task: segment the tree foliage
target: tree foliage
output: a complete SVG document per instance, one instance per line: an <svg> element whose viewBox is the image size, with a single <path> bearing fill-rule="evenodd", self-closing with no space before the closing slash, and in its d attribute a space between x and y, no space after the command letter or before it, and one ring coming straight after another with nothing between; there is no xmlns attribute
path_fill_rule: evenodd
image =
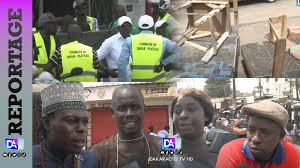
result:
<svg viewBox="0 0 300 168"><path fill-rule="evenodd" d="M208 78L205 83L207 84L204 87L205 92L212 98L218 98L227 97L231 96L231 91L230 84L231 82L229 78Z"/></svg>

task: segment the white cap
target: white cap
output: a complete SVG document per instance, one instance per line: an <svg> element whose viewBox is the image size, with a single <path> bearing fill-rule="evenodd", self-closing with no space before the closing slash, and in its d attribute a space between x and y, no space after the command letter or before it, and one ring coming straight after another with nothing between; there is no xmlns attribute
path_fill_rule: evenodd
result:
<svg viewBox="0 0 300 168"><path fill-rule="evenodd" d="M141 29L148 29L152 27L153 27L154 23L154 21L152 17L148 15L145 15L141 16L139 20L138 25Z"/></svg>
<svg viewBox="0 0 300 168"><path fill-rule="evenodd" d="M131 24L132 24L132 22L130 18L126 16L123 16L119 18L118 21L118 26L121 26L123 23L128 22Z"/></svg>
<svg viewBox="0 0 300 168"><path fill-rule="evenodd" d="M155 26L155 30L160 27L165 23L167 22L163 20L160 20L156 22L154 28Z"/></svg>

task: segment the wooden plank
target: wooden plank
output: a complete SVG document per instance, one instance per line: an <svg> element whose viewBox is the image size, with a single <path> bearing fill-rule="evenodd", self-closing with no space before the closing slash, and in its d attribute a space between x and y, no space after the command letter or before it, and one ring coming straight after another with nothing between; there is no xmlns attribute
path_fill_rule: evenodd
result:
<svg viewBox="0 0 300 168"><path fill-rule="evenodd" d="M207 53L203 56L202 61L202 62L207 63L208 63L210 59L211 59L214 54L213 48L210 48ZM217 49L219 49L219 48L223 43L225 41L229 34L229 32L225 32L217 41Z"/></svg>
<svg viewBox="0 0 300 168"><path fill-rule="evenodd" d="M211 16L209 19L210 28L211 36L212 47L214 52L212 53L216 54L217 52L216 37L215 35L214 24Z"/></svg>
<svg viewBox="0 0 300 168"><path fill-rule="evenodd" d="M220 6L213 4L206 3L205 5L209 7L209 8L216 9L220 8Z"/></svg>
<svg viewBox="0 0 300 168"><path fill-rule="evenodd" d="M207 18L214 16L216 13L221 12L219 11L226 7L225 5L220 5L220 8L219 9L215 9L211 11L206 15L200 18L194 22L195 27L196 27L205 22L209 19Z"/></svg>
<svg viewBox="0 0 300 168"><path fill-rule="evenodd" d="M175 9L171 9L174 11L182 9L182 8L186 8L192 6L192 3L191 2L187 2L179 6L174 8Z"/></svg>
<svg viewBox="0 0 300 168"><path fill-rule="evenodd" d="M277 23L282 22L282 16L278 16L280 17L275 17L269 18L269 20L272 24L276 24Z"/></svg>
<svg viewBox="0 0 300 168"><path fill-rule="evenodd" d="M198 34L196 34L194 35L187 38L193 40L194 39L206 37L211 35L211 32L206 31Z"/></svg>
<svg viewBox="0 0 300 168"><path fill-rule="evenodd" d="M197 39L200 38L206 37L211 35L211 32L207 31L202 31L199 33L198 34L199 29L195 34L196 35L189 36L188 39L191 40ZM217 32L215 32L215 36L218 37L221 35Z"/></svg>
<svg viewBox="0 0 300 168"><path fill-rule="evenodd" d="M205 52L207 52L208 48L205 47L195 43L189 41L185 41L184 45L185 44L188 45L197 49L201 50Z"/></svg>
<svg viewBox="0 0 300 168"><path fill-rule="evenodd" d="M235 25L239 25L238 9L238 0L233 0L233 8L234 12L233 10L234 14L234 23Z"/></svg>
<svg viewBox="0 0 300 168"><path fill-rule="evenodd" d="M282 37L286 38L287 36L287 15L283 15L282 18L281 33L281 37Z"/></svg>
<svg viewBox="0 0 300 168"><path fill-rule="evenodd" d="M178 40L177 41L178 45L182 46L181 45L186 41L187 41L187 38L198 31L200 29L198 28L193 28L191 29L190 29L184 33L182 37Z"/></svg>
<svg viewBox="0 0 300 168"><path fill-rule="evenodd" d="M278 78L283 77L284 65L285 48L286 46L286 38L280 38L275 41L275 48L274 57L272 73L272 78Z"/></svg>
<svg viewBox="0 0 300 168"><path fill-rule="evenodd" d="M276 39L277 41L279 38L279 36L276 30L271 22L269 20L270 29L270 33L271 39L273 35Z"/></svg>

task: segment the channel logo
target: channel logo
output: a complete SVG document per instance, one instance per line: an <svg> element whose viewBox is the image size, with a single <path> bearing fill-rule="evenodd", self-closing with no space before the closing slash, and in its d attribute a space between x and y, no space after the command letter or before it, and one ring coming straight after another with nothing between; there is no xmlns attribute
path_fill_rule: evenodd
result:
<svg viewBox="0 0 300 168"><path fill-rule="evenodd" d="M299 6L300 6L300 0L296 0L296 5Z"/></svg>
<svg viewBox="0 0 300 168"><path fill-rule="evenodd" d="M175 149L175 138L163 138L162 141L162 149L167 150L171 150Z"/></svg>
<svg viewBox="0 0 300 168"><path fill-rule="evenodd" d="M5 141L5 148L8 150L23 150L24 148L24 139L22 138L6 138Z"/></svg>

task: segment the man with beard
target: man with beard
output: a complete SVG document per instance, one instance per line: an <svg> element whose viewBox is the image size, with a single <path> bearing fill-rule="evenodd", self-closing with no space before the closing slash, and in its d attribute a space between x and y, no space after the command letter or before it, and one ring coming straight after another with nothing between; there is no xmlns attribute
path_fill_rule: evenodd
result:
<svg viewBox="0 0 300 168"><path fill-rule="evenodd" d="M56 49L60 47L60 42L55 36L57 30L59 18L56 18L52 13L48 12L47 13L43 13L39 18L38 23L38 28L37 32L33 34L33 64L34 65L38 68L38 73L40 73L45 70L44 69L49 60L52 56L56 50Z"/></svg>
<svg viewBox="0 0 300 168"><path fill-rule="evenodd" d="M92 150L96 152L98 160L98 164L99 168L168 168L168 162L149 161L150 157L160 157L160 146L158 138L144 133L143 128L144 115L146 110L142 93L135 87L130 85L122 85L114 91L112 98L112 104L113 118L115 119L118 131L118 133L103 141L93 146Z"/></svg>
<svg viewBox="0 0 300 168"><path fill-rule="evenodd" d="M284 107L271 101L262 101L254 104L247 105L242 108L242 113L249 116L247 138L243 138L231 141L223 146L220 151L217 162L217 168L234 168L240 165L245 164L255 168L261 167L268 168L286 168L291 167L296 168L300 167L300 156L299 152L295 146L283 139L285 135L285 129L287 125L289 117L287 112Z"/></svg>
<svg viewBox="0 0 300 168"><path fill-rule="evenodd" d="M44 135L42 143L33 147L33 168L58 168L62 167L67 168L97 168L96 154L89 151L84 151L81 149L85 146L87 133L88 115L86 109L86 105L83 94L83 88L82 84L75 82L67 82L49 86L41 92L42 105L43 133Z"/></svg>

